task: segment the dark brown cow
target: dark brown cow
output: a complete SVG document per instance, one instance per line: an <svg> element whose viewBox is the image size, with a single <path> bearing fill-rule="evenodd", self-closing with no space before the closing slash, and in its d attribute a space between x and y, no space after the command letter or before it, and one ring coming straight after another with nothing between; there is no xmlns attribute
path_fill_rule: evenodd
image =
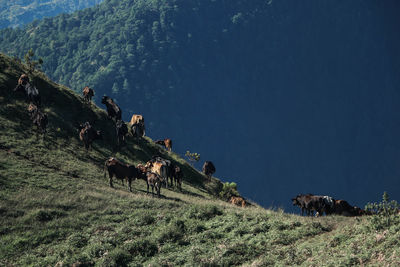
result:
<svg viewBox="0 0 400 267"><path fill-rule="evenodd" d="M301 208L301 215L303 215L305 210L308 216L313 215L314 210L315 211L319 213L317 214L322 214L322 213L324 209L324 204L323 197L321 196L315 196L311 194L299 194L301 195L297 195L294 199L293 197L292 200L293 205L298 206Z"/></svg>
<svg viewBox="0 0 400 267"><path fill-rule="evenodd" d="M211 180L211 176L215 173L216 169L214 165L211 161L205 161L205 162L202 168L203 173L207 176L209 180Z"/></svg>
<svg viewBox="0 0 400 267"><path fill-rule="evenodd" d="M354 207L344 200L336 200L335 202L334 209L333 213L336 214L346 216L360 216L368 214L367 212L357 207Z"/></svg>
<svg viewBox="0 0 400 267"><path fill-rule="evenodd" d="M86 150L90 150L89 149L94 140L101 140L102 138L102 136L101 131L97 131L87 122L84 124L80 126L82 127L79 133L80 140L83 142L86 149Z"/></svg>
<svg viewBox="0 0 400 267"><path fill-rule="evenodd" d="M41 133L46 133L46 130L48 122L48 118L46 114L39 110L37 106L36 105L31 103L28 107L28 111L30 115L31 121L32 119L33 124L37 126L38 131L41 131Z"/></svg>
<svg viewBox="0 0 400 267"><path fill-rule="evenodd" d="M84 100L88 103L90 103L92 98L94 95L94 91L93 89L88 87L89 86L85 86L82 92Z"/></svg>
<svg viewBox="0 0 400 267"><path fill-rule="evenodd" d="M103 96L102 99L101 103L105 105L106 105L108 116L116 121L121 120L122 115L122 111L118 105L109 97L107 96Z"/></svg>
<svg viewBox="0 0 400 267"><path fill-rule="evenodd" d="M119 146L123 143L125 143L125 137L128 133L128 128L125 122L121 120L118 120L116 123L116 127L117 141L117 145Z"/></svg>
<svg viewBox="0 0 400 267"><path fill-rule="evenodd" d="M168 138L167 138L163 140L159 140L155 141L155 143L163 146L169 151L173 150L172 149L172 140Z"/></svg>
<svg viewBox="0 0 400 267"><path fill-rule="evenodd" d="M181 190L182 188L183 172L179 166L174 165L171 169L172 173L171 177L172 176L176 186Z"/></svg>
<svg viewBox="0 0 400 267"><path fill-rule="evenodd" d="M129 191L133 192L132 191L131 184L132 180L133 180L139 177L139 174L137 169L135 166L124 164L112 157L105 161L104 170L104 179L106 176L105 168L106 170L106 167L109 175L110 183L110 187L113 187L112 179L115 175L116 179L122 180L122 184L124 184L124 179L126 179L128 183Z"/></svg>
<svg viewBox="0 0 400 267"><path fill-rule="evenodd" d="M156 188L156 190L158 197L160 197L160 193L161 187L162 179L158 174L151 172L147 172L147 193L149 193L149 186L151 186L152 190L152 195L154 195L154 188Z"/></svg>

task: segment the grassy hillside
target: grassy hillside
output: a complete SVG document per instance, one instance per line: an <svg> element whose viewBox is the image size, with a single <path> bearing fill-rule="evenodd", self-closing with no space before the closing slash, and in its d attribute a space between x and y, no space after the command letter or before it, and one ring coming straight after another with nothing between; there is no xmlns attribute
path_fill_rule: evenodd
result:
<svg viewBox="0 0 400 267"><path fill-rule="evenodd" d="M271 210L266 210L256 205L246 208L239 208L217 199L215 195L221 187L217 179L204 184L204 177L173 153L168 153L153 144L150 138L139 144L131 140L121 152L114 152L114 140L112 123L106 118L105 112L97 107L84 105L80 97L69 89L52 82L42 74L37 73L32 78L42 94L45 110L49 116L49 134L44 138L36 135L26 112L27 103L12 91L20 74L25 71L24 67L4 55L0 56L0 265L5 266L95 266L243 266L349 266L353 265L396 266L400 265L400 223L398 219L384 227L371 217L351 218L336 216L316 218L306 218ZM156 152L175 161L183 167L185 174L182 193L174 189L162 189L162 199L145 194L145 184L142 180L133 182L134 193L130 192L118 182L113 190L103 175L103 163L108 156L113 155L129 163L145 162ZM103 141L95 143L93 148L88 154L78 140L74 124L88 120L106 133Z"/></svg>
<svg viewBox="0 0 400 267"><path fill-rule="evenodd" d="M85 8L90 7L101 2L103 0L32 0L18 0L14 1L4 0L0 0L0 28L13 27L21 26L31 22L36 19L40 19L44 17L49 17L57 15L61 13L68 13Z"/></svg>

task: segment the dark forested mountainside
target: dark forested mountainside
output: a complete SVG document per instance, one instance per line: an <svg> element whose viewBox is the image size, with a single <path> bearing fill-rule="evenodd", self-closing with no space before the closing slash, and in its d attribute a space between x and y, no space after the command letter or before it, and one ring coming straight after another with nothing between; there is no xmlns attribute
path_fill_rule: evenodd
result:
<svg viewBox="0 0 400 267"><path fill-rule="evenodd" d="M15 27L21 26L31 22L36 19L40 19L44 17L48 17L55 16L61 13L68 13L93 6L103 1L104 0L32 0L16 0L12 1L6 0L0 0L0 28Z"/></svg>
<svg viewBox="0 0 400 267"><path fill-rule="evenodd" d="M194 86L195 92L200 93L201 87L209 85L200 82L205 75L210 76L209 81L222 75L225 81L235 83L239 81L230 81L232 71L249 71L249 63L263 53L254 53L253 58L243 57L252 49L264 49L249 44L249 39L265 38L260 31L245 33L254 27L261 27L268 4L266 0L248 1L206 1L202 0L144 1L125 0L121 1L109 0L94 8L80 11L71 15L61 15L57 17L34 22L25 29L6 29L1 32L0 47L3 52L20 57L32 47L36 54L44 59L43 70L57 81L70 86L76 90L80 90L87 84L97 91L97 100L102 94L124 95L118 99L120 104L131 111L150 105L158 111L163 106L176 104L187 99L182 95Z"/></svg>

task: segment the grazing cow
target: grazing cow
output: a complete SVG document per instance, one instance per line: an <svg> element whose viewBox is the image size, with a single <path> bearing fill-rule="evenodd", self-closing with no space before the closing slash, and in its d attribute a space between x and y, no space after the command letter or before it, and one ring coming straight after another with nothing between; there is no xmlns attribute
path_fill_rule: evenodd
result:
<svg viewBox="0 0 400 267"><path fill-rule="evenodd" d="M94 95L94 91L93 89L88 87L89 86L85 86L82 92L84 100L88 103L90 103L92 98Z"/></svg>
<svg viewBox="0 0 400 267"><path fill-rule="evenodd" d="M145 128L144 119L142 115L138 115L134 114L131 119L131 127L132 135L135 137L143 137L145 134Z"/></svg>
<svg viewBox="0 0 400 267"><path fill-rule="evenodd" d="M126 124L122 120L118 120L116 123L116 129L117 139L117 143L118 147L122 142L125 142L125 137L128 132L128 128Z"/></svg>
<svg viewBox="0 0 400 267"><path fill-rule="evenodd" d="M132 180L136 179L139 176L137 168L135 166L124 164L112 157L105 161L104 168L104 179L106 176L105 168L106 170L106 167L109 175L110 183L110 187L113 187L112 179L115 175L116 179L117 179L121 180L123 185L124 185L124 179L126 179L128 183L129 191L132 192L131 184Z"/></svg>
<svg viewBox="0 0 400 267"><path fill-rule="evenodd" d="M163 146L169 151L173 150L172 149L172 140L168 138L167 138L163 140L159 140L155 141L155 143Z"/></svg>
<svg viewBox="0 0 400 267"><path fill-rule="evenodd" d="M84 124L80 126L84 126L82 127L79 133L80 140L83 141L86 150L89 150L93 141L98 139L101 140L102 138L102 136L101 131L97 131L87 122Z"/></svg>
<svg viewBox="0 0 400 267"><path fill-rule="evenodd" d="M13 90L16 92L22 92L26 96L28 101L35 104L36 106L40 107L41 105L41 98L38 89L34 86L33 86L28 82L27 81L24 85L21 81Z"/></svg>
<svg viewBox="0 0 400 267"><path fill-rule="evenodd" d="M229 201L232 204L239 206L244 207L246 206L246 202L244 198L239 196L240 197L234 196L232 196Z"/></svg>
<svg viewBox="0 0 400 267"><path fill-rule="evenodd" d="M122 111L118 105L109 97L107 96L103 96L102 99L101 103L105 105L106 105L108 116L116 121L121 120L122 115Z"/></svg>
<svg viewBox="0 0 400 267"><path fill-rule="evenodd" d="M36 105L31 103L28 107L28 111L30 115L31 121L32 119L33 124L37 126L38 131L40 130L43 134L46 133L47 123L48 125L48 119L47 114L44 113L40 111Z"/></svg>
<svg viewBox="0 0 400 267"><path fill-rule="evenodd" d="M360 208L351 206L347 201L343 200L337 200L335 201L334 212L336 214L346 216L354 216L361 215L363 212Z"/></svg>
<svg viewBox="0 0 400 267"><path fill-rule="evenodd" d="M211 181L211 177L215 172L216 170L214 164L210 161L205 161L205 162L202 168L203 173L207 176L210 181Z"/></svg>
<svg viewBox="0 0 400 267"><path fill-rule="evenodd" d="M319 214L323 214L322 213L324 209L324 202L323 197L319 196L315 196L311 194L301 194L296 196L296 197L291 199L294 206L298 205L301 209L301 215L303 215L305 210L308 216L313 214L314 210L315 211Z"/></svg>
<svg viewBox="0 0 400 267"><path fill-rule="evenodd" d="M156 191L159 198L160 196L161 184L162 180L160 176L158 174L151 172L147 172L147 195L149 192L149 186L151 186L152 190L152 195L154 195L154 188L156 188Z"/></svg>

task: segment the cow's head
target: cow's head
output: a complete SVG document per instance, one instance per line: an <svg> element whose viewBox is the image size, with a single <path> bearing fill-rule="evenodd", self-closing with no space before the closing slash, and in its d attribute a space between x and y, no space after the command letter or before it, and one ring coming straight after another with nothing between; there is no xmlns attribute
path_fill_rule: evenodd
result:
<svg viewBox="0 0 400 267"><path fill-rule="evenodd" d="M110 98L107 96L103 96L101 102L102 104L106 104Z"/></svg>
<svg viewBox="0 0 400 267"><path fill-rule="evenodd" d="M295 206L298 205L300 205L300 202L298 200L298 195L297 197L290 199L292 200L292 204Z"/></svg>

